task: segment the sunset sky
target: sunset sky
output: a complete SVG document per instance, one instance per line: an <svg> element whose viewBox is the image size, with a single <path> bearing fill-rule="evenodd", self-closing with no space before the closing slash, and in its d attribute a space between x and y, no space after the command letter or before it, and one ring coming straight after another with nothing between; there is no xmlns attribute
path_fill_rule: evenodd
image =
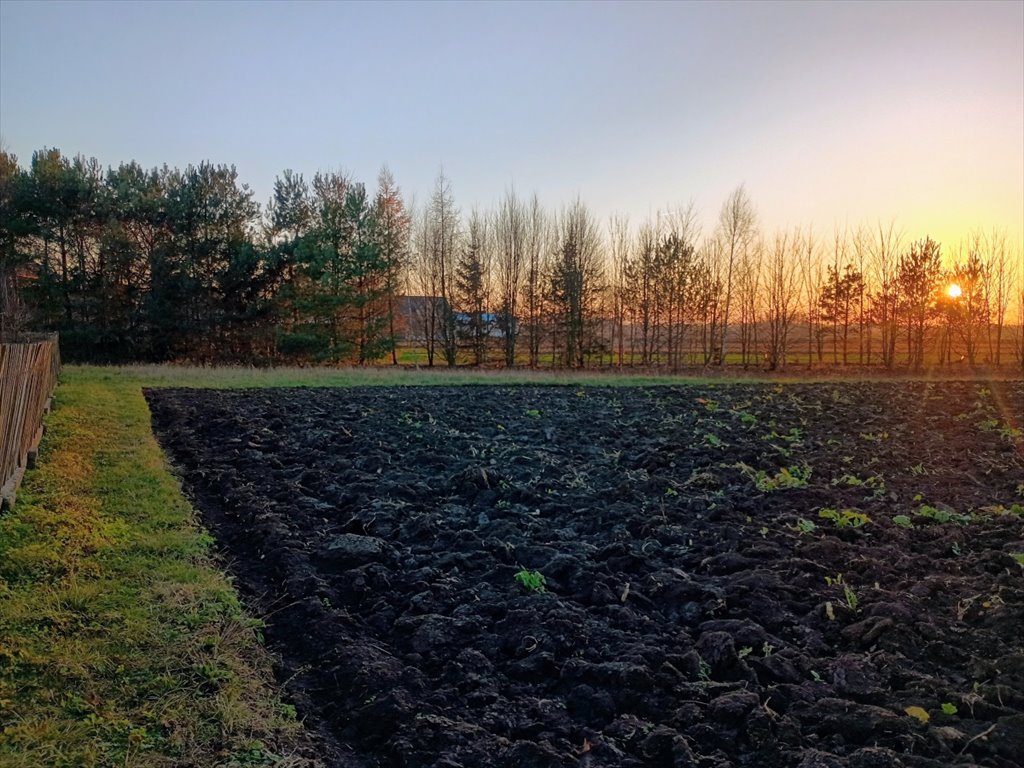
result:
<svg viewBox="0 0 1024 768"><path fill-rule="evenodd" d="M1017 243L1024 237L1024 3L521 3L67 3L0 2L0 138L25 163L43 145L95 157L107 165L134 159L146 166L209 161L232 163L265 203L275 176L287 167L311 176L318 169L344 169L370 184L386 161L406 193L422 201L442 163L462 208L492 205L509 184L555 208L579 193L602 218L617 210L636 220L667 206L693 201L708 227L729 190L744 182L766 228L810 224L826 235L833 227L894 218L909 238L930 234L948 246L976 226L1005 228Z"/></svg>

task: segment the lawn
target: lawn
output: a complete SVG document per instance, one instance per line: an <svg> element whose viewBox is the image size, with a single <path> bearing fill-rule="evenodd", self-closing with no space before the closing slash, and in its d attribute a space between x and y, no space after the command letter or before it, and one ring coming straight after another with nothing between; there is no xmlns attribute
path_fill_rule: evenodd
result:
<svg viewBox="0 0 1024 768"><path fill-rule="evenodd" d="M281 702L272 681L271 659L260 643L260 622L246 614L230 581L210 556L211 537L198 524L150 431L149 411L140 391L140 376L66 367L41 449L38 469L27 474L15 509L0 520L0 766L127 766L302 765L303 738L292 707Z"/></svg>

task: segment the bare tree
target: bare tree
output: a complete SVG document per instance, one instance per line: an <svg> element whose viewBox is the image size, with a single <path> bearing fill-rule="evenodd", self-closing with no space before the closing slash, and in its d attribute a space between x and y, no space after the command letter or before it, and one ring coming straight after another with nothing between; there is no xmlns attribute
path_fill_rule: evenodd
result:
<svg viewBox="0 0 1024 768"><path fill-rule="evenodd" d="M861 277L856 303L857 307L858 341L858 365L870 365L872 357L872 332L870 318L869 290L867 281L868 275L871 233L866 227L859 227L855 234L853 241L856 263L856 271Z"/></svg>
<svg viewBox="0 0 1024 768"><path fill-rule="evenodd" d="M526 215L523 204L516 196L514 189L509 188L502 200L497 213L494 227L499 297L499 325L503 336L505 365L510 368L515 365L516 349L519 332L519 304L525 259L526 233ZM535 310L539 312L539 272L535 274L531 266L530 279L527 288L528 313L532 324Z"/></svg>
<svg viewBox="0 0 1024 768"><path fill-rule="evenodd" d="M726 358L726 346L729 323L730 305L732 299L734 274L737 260L750 245L755 235L757 223L756 213L743 185L729 195L722 207L719 217L719 232L726 262L724 304L721 326L721 335L718 364L724 366Z"/></svg>
<svg viewBox="0 0 1024 768"><path fill-rule="evenodd" d="M993 229L986 239L985 244L988 257L989 273L988 288L988 300L992 313L992 321L989 327L995 332L989 334L990 342L990 358L997 366L1001 364L1001 356L1006 315L1012 293L1012 288L1016 271L1020 265L1020 258L1014 259L1010 253L1005 232Z"/></svg>
<svg viewBox="0 0 1024 768"><path fill-rule="evenodd" d="M387 311L392 363L397 365L397 343L395 322L397 307L397 297L402 275L407 266L409 255L410 218L400 191L389 169L384 165L378 176L378 187L375 200L376 217L381 256L386 266L386 291Z"/></svg>
<svg viewBox="0 0 1024 768"><path fill-rule="evenodd" d="M411 319L417 326L425 347L428 368L434 366L440 319L440 305L437 298L440 293L439 276L433 250L433 226L429 208L425 207L413 215L414 273L411 279L419 296L419 301L409 307L412 314Z"/></svg>
<svg viewBox="0 0 1024 768"><path fill-rule="evenodd" d="M759 238L754 238L742 251L739 259L736 285L740 309L740 349L742 366L746 369L755 356L758 345L757 331L760 312L759 303L762 291L761 279L762 263L764 248Z"/></svg>
<svg viewBox="0 0 1024 768"><path fill-rule="evenodd" d="M796 231L792 237L792 247L798 262L804 290L807 326L807 341L808 367L813 366L816 349L818 361L822 362L823 352L823 339L820 326L820 293L822 282L822 268L821 257L816 238L809 228L805 234Z"/></svg>
<svg viewBox="0 0 1024 768"><path fill-rule="evenodd" d="M609 233L611 264L611 279L613 323L613 345L617 350L617 363L619 367L623 366L625 325L627 310L631 303L631 296L628 289L627 278L630 258L631 242L628 217L621 215L613 215L609 221Z"/></svg>
<svg viewBox="0 0 1024 768"><path fill-rule="evenodd" d="M886 225L878 223L876 235L869 244L876 289L872 297L872 308L875 319L881 330L881 352L883 365L888 369L894 366L899 317L899 285L898 278L899 253L901 246L901 234L896 231L894 221Z"/></svg>
<svg viewBox="0 0 1024 768"><path fill-rule="evenodd" d="M456 263L460 233L459 224L459 212L455 205L450 181L441 170L438 174L428 209L428 241L429 255L436 293L430 295L430 301L434 303L442 355L447 365L452 368L457 364L458 344L458 331L454 309L456 289Z"/></svg>
<svg viewBox="0 0 1024 768"><path fill-rule="evenodd" d="M525 227L527 330L527 337L530 368L538 367L542 332L542 292L540 283L543 270L544 255L548 251L551 234L548 218L535 192L531 198L528 208L524 210L523 218Z"/></svg>
<svg viewBox="0 0 1024 768"><path fill-rule="evenodd" d="M649 220L641 225L635 245L636 249L633 256L627 264L627 278L630 289L630 293L634 300L632 326L640 333L640 363L646 366L653 362L655 351L655 340L658 331L659 317L657 301L658 297L659 277L657 266L657 258L659 234L657 222Z"/></svg>
<svg viewBox="0 0 1024 768"><path fill-rule="evenodd" d="M714 362L721 350L720 343L724 296L722 275L723 263L723 243L721 237L717 234L704 240L699 259L695 266L693 281L695 309L700 318L700 335L703 364L707 366Z"/></svg>
<svg viewBox="0 0 1024 768"><path fill-rule="evenodd" d="M1011 276L1009 280L1011 287L1010 292L1016 305L1016 331L1013 344L1014 356L1022 374L1024 374L1024 249L1022 249L1022 243L1018 242L1010 251Z"/></svg>
<svg viewBox="0 0 1024 768"><path fill-rule="evenodd" d="M1024 375L1024 275L1021 275L1021 282L1019 283L1015 294L1017 307L1017 323L1016 334L1013 347L1014 351L1014 355L1020 372Z"/></svg>
<svg viewBox="0 0 1024 768"><path fill-rule="evenodd" d="M765 279L766 299L766 322L765 359L769 370L775 370L785 365L789 334L793 323L796 311L796 260L805 247L798 232L791 236L780 232L775 237L767 258L767 266Z"/></svg>

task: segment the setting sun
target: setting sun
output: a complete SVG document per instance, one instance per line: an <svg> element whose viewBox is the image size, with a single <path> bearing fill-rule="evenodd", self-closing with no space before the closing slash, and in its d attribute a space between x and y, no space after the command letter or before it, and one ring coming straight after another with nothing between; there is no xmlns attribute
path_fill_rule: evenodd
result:
<svg viewBox="0 0 1024 768"><path fill-rule="evenodd" d="M962 295L962 291L961 286L955 283L953 283L948 286L947 290L947 294L952 298L958 298Z"/></svg>

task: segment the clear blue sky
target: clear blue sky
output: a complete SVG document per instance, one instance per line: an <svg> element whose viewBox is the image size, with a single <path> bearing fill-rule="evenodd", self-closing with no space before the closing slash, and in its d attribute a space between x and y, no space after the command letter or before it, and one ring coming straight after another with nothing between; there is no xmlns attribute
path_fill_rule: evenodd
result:
<svg viewBox="0 0 1024 768"><path fill-rule="evenodd" d="M442 162L461 206L491 205L510 183L555 208L579 192L600 216L621 210L636 220L653 210L692 199L709 221L730 189L745 182L766 227L812 223L825 233L836 223L896 218L910 236L956 237L964 227L1003 226L1019 241L1024 224L1024 3L586 3L471 3L13 2L0 1L0 138L24 162L42 145L96 157L106 165L134 159L145 165L232 162L264 203L277 173L288 167L310 176L318 169L343 169L372 184L382 163L388 162L404 191L423 200Z"/></svg>

